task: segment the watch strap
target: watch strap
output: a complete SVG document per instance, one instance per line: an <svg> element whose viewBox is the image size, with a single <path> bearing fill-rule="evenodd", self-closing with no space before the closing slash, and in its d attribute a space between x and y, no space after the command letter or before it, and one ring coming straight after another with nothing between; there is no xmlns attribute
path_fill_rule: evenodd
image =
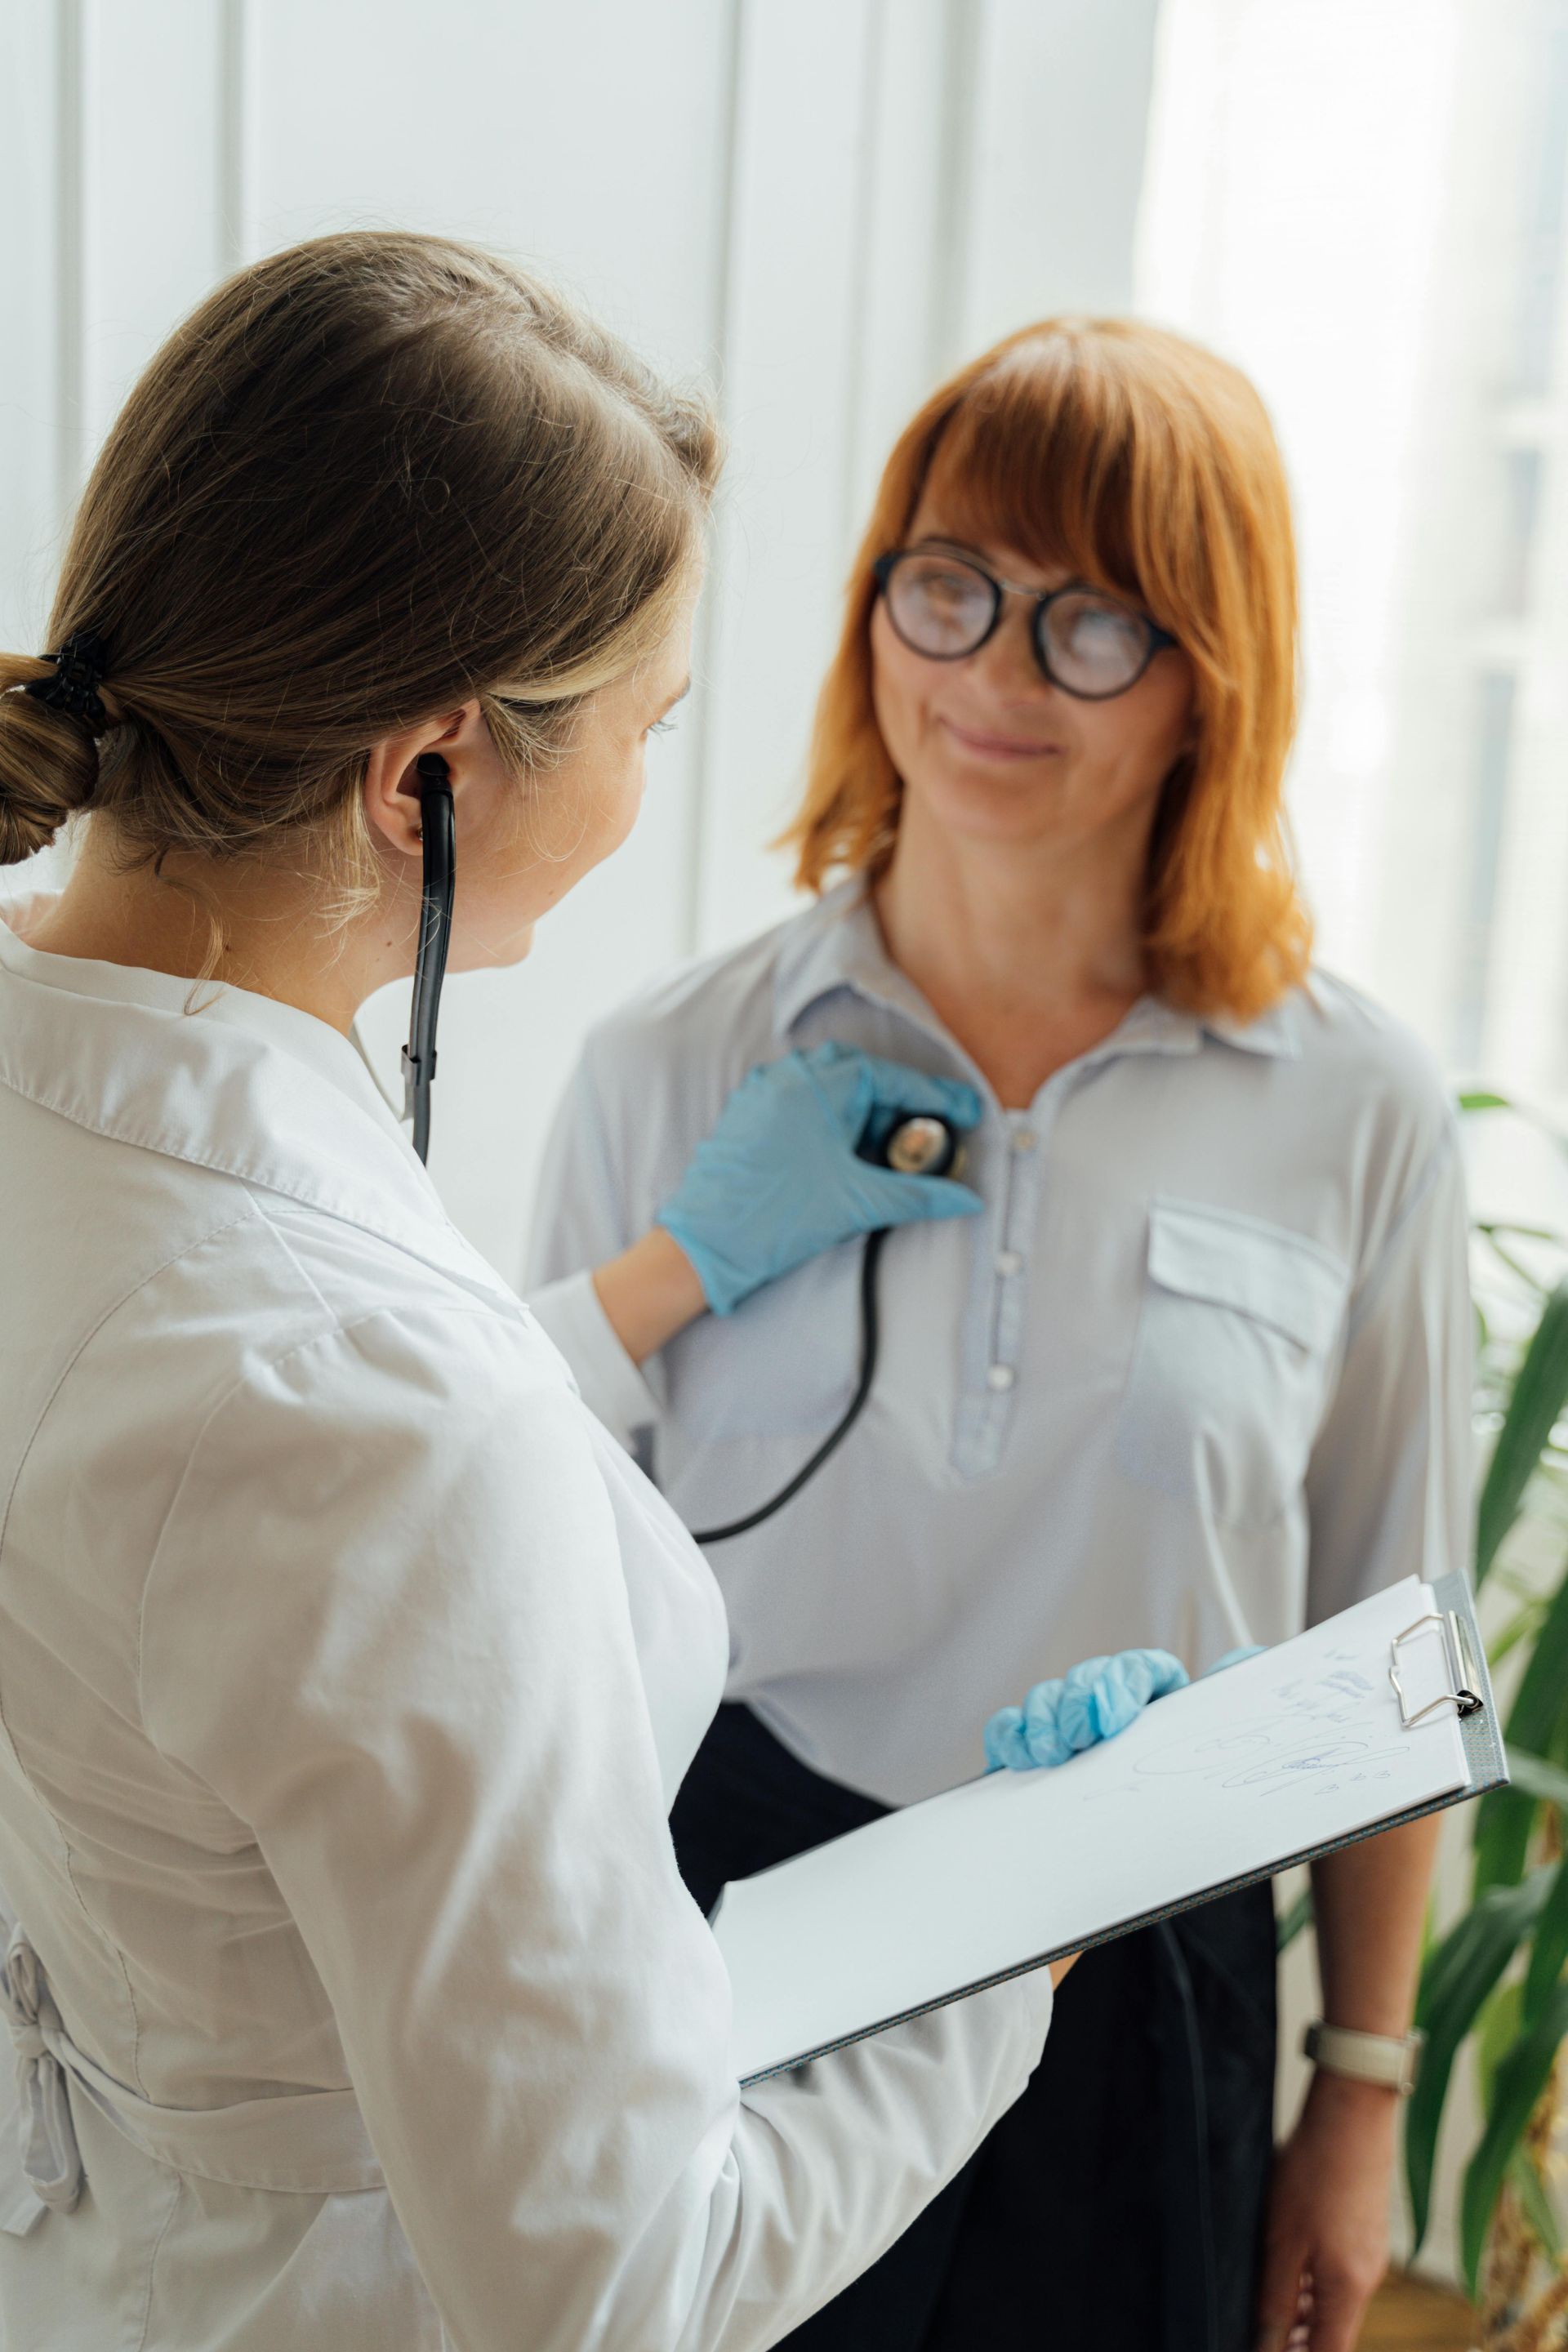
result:
<svg viewBox="0 0 1568 2352"><path fill-rule="evenodd" d="M1331 2025L1319 2020L1307 2027L1301 2044L1304 2054L1323 2071L1393 2090L1402 2096L1408 2096L1415 2087L1426 2035L1416 2029L1402 2036L1385 2035Z"/></svg>

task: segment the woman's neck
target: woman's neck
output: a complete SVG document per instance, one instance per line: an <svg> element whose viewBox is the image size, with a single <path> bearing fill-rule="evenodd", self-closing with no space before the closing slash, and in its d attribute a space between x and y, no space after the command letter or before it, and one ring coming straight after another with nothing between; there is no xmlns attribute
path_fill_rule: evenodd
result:
<svg viewBox="0 0 1568 2352"><path fill-rule="evenodd" d="M922 821L917 808L908 808L890 867L874 892L876 909L889 953L978 1066L1005 1107L1026 1107L1051 1073L1091 1048L1116 1027L1146 986L1139 936L1147 846L1142 837L1114 845L1096 842L1075 854L1044 854L1008 844L959 840Z"/></svg>
<svg viewBox="0 0 1568 2352"><path fill-rule="evenodd" d="M346 1034L363 998L385 976L378 966L400 960L362 919L331 933L323 929L313 894L291 877L238 865L159 876L144 866L126 869L89 825L63 890L26 927L26 944L45 952L164 972L192 981L205 977L293 1005ZM215 929L222 950L213 961Z"/></svg>

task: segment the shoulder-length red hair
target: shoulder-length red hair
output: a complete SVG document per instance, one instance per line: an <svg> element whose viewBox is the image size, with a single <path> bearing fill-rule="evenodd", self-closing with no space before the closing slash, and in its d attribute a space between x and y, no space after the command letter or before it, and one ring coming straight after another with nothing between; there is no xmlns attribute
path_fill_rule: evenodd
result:
<svg viewBox="0 0 1568 2352"><path fill-rule="evenodd" d="M1142 942L1149 986L1183 1010L1247 1019L1263 1011L1305 973L1312 932L1294 879L1281 784L1297 712L1297 593L1290 505L1279 447L1260 398L1238 370L1178 335L1130 320L1048 320L1009 337L949 379L917 414L893 447L850 578L844 631L819 699L804 804L784 840L796 850L798 881L819 891L835 872L884 872L896 841L902 790L873 714L869 635L876 558L900 544L927 489L967 537L1015 550L1133 599L1178 640L1195 673L1196 740L1168 777L1151 844Z"/></svg>

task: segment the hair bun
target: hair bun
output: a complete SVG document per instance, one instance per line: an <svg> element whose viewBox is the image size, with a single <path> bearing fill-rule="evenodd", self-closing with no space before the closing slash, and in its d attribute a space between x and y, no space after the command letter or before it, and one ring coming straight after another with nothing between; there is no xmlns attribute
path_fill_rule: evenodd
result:
<svg viewBox="0 0 1568 2352"><path fill-rule="evenodd" d="M74 712L31 691L37 686L49 687L53 681L37 657L0 656L0 866L17 864L51 842L70 815L91 802L99 780L97 744Z"/></svg>

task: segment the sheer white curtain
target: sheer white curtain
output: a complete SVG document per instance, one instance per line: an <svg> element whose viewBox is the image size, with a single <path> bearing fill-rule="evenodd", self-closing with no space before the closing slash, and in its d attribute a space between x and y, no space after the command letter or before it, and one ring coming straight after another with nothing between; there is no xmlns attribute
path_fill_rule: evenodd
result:
<svg viewBox="0 0 1568 2352"><path fill-rule="evenodd" d="M1135 273L1138 309L1206 341L1247 368L1270 404L1293 483L1303 579L1304 719L1290 779L1293 816L1322 958L1410 1020L1455 1077L1480 1077L1563 1120L1568 1100L1568 359L1563 232L1568 178L1568 0L1162 0ZM1472 1201L1486 1213L1568 1229L1568 1177L1561 1151L1524 1120L1489 1115L1468 1128ZM1468 2072L1447 2140L1426 2266L1454 2274L1457 2158L1477 2122ZM1281 2108L1300 2091L1299 2024L1318 2002L1306 1941L1290 1952L1284 1975ZM1446 1842L1445 1885L1458 1898L1468 1824L1456 1819Z"/></svg>
<svg viewBox="0 0 1568 2352"><path fill-rule="evenodd" d="M1237 358L1259 383L1279 425L1298 504L1304 584L1305 718L1291 781L1295 823L1325 958L1415 1024L1448 1066L1568 1108L1568 488L1562 231L1568 174L1568 8L1562 0L1163 0L1138 248L1137 304Z"/></svg>

